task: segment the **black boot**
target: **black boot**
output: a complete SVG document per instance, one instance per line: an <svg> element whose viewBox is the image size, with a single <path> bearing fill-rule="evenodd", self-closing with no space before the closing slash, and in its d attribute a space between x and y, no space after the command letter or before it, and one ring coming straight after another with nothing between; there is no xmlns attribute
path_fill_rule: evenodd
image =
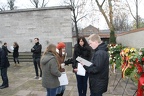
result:
<svg viewBox="0 0 144 96"><path fill-rule="evenodd" d="M62 93L58 96L63 96L64 93Z"/></svg>

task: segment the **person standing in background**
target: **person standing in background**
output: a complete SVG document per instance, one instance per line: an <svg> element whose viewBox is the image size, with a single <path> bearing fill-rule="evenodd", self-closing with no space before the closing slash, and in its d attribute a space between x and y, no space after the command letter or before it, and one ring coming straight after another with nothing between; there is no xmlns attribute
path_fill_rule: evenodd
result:
<svg viewBox="0 0 144 96"><path fill-rule="evenodd" d="M47 93L47 95L45 96L56 96L56 94L57 90L60 85L60 83L58 79L58 77L62 76L61 75L61 72L58 70L60 66L59 67L58 55L56 51L56 46L54 44L50 44L46 49L46 50L43 54L41 58L41 65L43 74L42 75L42 85L45 89L46 87Z"/></svg>
<svg viewBox="0 0 144 96"><path fill-rule="evenodd" d="M7 43L5 42L2 47L2 48L8 57L8 53L12 53L7 49Z"/></svg>
<svg viewBox="0 0 144 96"><path fill-rule="evenodd" d="M78 56L83 58L89 61L91 60L92 53L92 49L91 48L88 44L85 38L83 37L79 37L77 41L77 43L74 47L73 62L72 66L73 68L73 72L75 73L77 81L77 85L79 96L86 96L87 90L87 85L88 75L86 72L85 76L83 76L77 75L77 73L78 69L77 71L78 61L76 61L76 59Z"/></svg>
<svg viewBox="0 0 144 96"><path fill-rule="evenodd" d="M16 67L17 65L20 66L19 63L19 57L18 59L19 55L19 46L17 42L14 42L13 47L14 48L13 51L13 59Z"/></svg>
<svg viewBox="0 0 144 96"><path fill-rule="evenodd" d="M34 38L35 45L31 48L31 52L33 53L32 58L33 56L33 61L36 75L34 78L35 79L37 79L41 80L42 78L42 71L40 66L40 62L41 54L42 46L39 42L39 38ZM39 76L38 67L40 71L40 75Z"/></svg>
<svg viewBox="0 0 144 96"><path fill-rule="evenodd" d="M65 47L66 47L64 42L59 42L56 47L57 49L58 57L58 61L60 62L58 62L60 67L59 68L60 73L61 72L65 72L65 69L61 67L64 66L64 62L66 55L65 51ZM58 87L57 91L57 95L55 96L63 96L65 89L65 85L62 85ZM63 64L63 65L62 66L62 64Z"/></svg>
<svg viewBox="0 0 144 96"><path fill-rule="evenodd" d="M1 84L0 89L3 89L9 87L9 82L7 74L7 70L10 65L8 59L6 52L4 52L4 51L1 47L0 49L0 72L3 84L2 82L2 86Z"/></svg>

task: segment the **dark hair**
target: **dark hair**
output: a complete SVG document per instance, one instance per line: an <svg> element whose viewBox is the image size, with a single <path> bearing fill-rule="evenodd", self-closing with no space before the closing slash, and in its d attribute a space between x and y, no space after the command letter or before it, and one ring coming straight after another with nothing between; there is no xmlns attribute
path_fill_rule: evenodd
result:
<svg viewBox="0 0 144 96"><path fill-rule="evenodd" d="M82 37L82 36L78 38L77 41L78 46L81 39L82 39L83 43L84 41L84 46L88 46L89 45L86 39L84 38L86 37Z"/></svg>
<svg viewBox="0 0 144 96"><path fill-rule="evenodd" d="M16 47L20 47L19 46L17 42L14 42L14 46Z"/></svg>
<svg viewBox="0 0 144 96"><path fill-rule="evenodd" d="M39 41L39 38L33 38L36 39Z"/></svg>
<svg viewBox="0 0 144 96"><path fill-rule="evenodd" d="M4 45L8 44L6 43L5 41Z"/></svg>

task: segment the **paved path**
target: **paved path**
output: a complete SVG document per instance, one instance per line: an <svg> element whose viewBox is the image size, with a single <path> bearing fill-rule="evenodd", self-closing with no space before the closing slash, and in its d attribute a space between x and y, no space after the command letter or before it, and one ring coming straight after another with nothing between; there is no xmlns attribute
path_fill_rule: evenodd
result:
<svg viewBox="0 0 144 96"><path fill-rule="evenodd" d="M18 67L14 67L14 65L12 62L10 68L8 70L9 83L9 87L4 89L0 89L0 96L46 96L46 92L45 88L42 87L41 82L40 80L33 79L34 75L35 76L33 64L31 62L29 63L21 63L22 66ZM116 75L115 74L111 74L110 78L109 83L108 91L103 95L106 96L122 96L127 79L122 79L118 85L115 89L113 92L113 90L119 79L120 79L121 75L119 72L116 79L115 78ZM72 72L71 66L66 66L66 71L68 76L69 82L69 83L66 87L65 93L64 96L78 96L76 84L76 80L75 76ZM123 96L133 96L134 92L135 94L136 87L130 79L129 81ZM88 89L87 96L91 96L89 94L89 87ZM2 82L0 78L0 83Z"/></svg>

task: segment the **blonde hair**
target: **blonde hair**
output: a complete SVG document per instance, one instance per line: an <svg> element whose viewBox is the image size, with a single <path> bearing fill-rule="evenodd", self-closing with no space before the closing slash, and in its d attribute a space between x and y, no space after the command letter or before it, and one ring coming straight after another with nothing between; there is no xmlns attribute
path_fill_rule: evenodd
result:
<svg viewBox="0 0 144 96"><path fill-rule="evenodd" d="M49 52L51 52L56 58L58 64L59 64L58 57L58 55L56 51L56 46L53 44L49 44L49 45L44 52L41 59L45 56L44 55L48 53Z"/></svg>
<svg viewBox="0 0 144 96"><path fill-rule="evenodd" d="M93 34L89 36L88 39L89 40L93 41L97 41L98 43L102 43L102 41L99 35L97 34Z"/></svg>

